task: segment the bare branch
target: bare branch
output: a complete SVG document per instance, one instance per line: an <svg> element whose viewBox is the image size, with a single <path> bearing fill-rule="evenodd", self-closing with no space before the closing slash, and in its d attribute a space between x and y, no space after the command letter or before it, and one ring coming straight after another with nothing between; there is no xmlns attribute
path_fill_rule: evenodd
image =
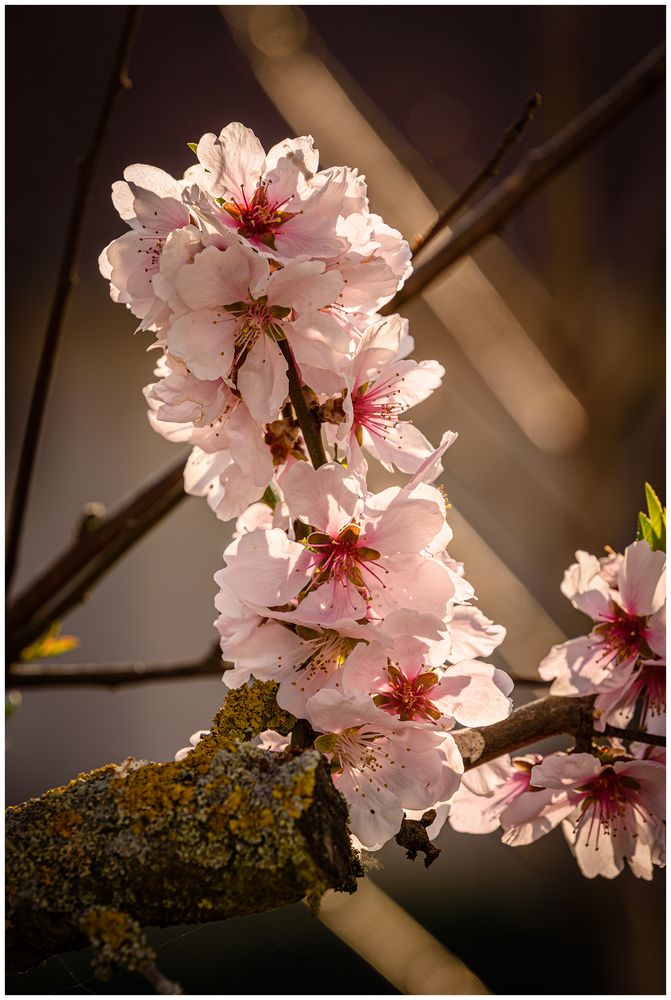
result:
<svg viewBox="0 0 671 1000"><path fill-rule="evenodd" d="M183 480L184 457L183 456L160 476L131 497L116 513L107 517L98 516L85 532L80 519L77 539L14 600L7 613L7 663L18 660L23 649L44 634L51 623L83 600L94 583L152 528L184 499Z"/></svg>
<svg viewBox="0 0 671 1000"><path fill-rule="evenodd" d="M15 688L66 686L73 687L89 686L113 688L150 682L203 677L221 677L223 671L232 665L223 662L218 641L204 657L186 662L164 663L123 662L110 664L74 663L16 663L11 666L8 677L8 684Z"/></svg>
<svg viewBox="0 0 671 1000"><path fill-rule="evenodd" d="M501 164L510 149L519 142L541 104L541 96L535 92L527 101L521 115L505 132L498 148L479 172L459 195L442 211L434 222L423 235L416 237L412 244L413 255L424 249L467 205L478 191L490 180L498 177Z"/></svg>
<svg viewBox="0 0 671 1000"><path fill-rule="evenodd" d="M548 142L528 153L517 171L503 180L471 210L455 228L449 241L431 258L417 268L400 291L381 311L386 314L394 312L403 304L422 292L436 277L472 251L484 240L498 231L508 220L535 192L585 151L609 129L621 121L627 113L662 85L665 72L665 49L663 45L654 50L626 76Z"/></svg>
<svg viewBox="0 0 671 1000"><path fill-rule="evenodd" d="M6 587L9 592L17 563L22 530L28 501L36 452L60 338L71 294L78 281L77 266L85 217L104 139L117 98L133 85L128 76L128 68L140 18L141 7L129 7L125 18L108 85L87 153L79 164L79 175L44 342L35 380L19 461L7 532L6 573Z"/></svg>
<svg viewBox="0 0 671 1000"><path fill-rule="evenodd" d="M593 703L594 695L576 698L549 695L514 710L508 718L490 726L452 732L467 769L483 764L496 758L552 736L565 734L580 738L605 735L594 731ZM606 735L618 735L631 740L637 740L655 745L665 745L665 740L650 733L618 730Z"/></svg>
<svg viewBox="0 0 671 1000"><path fill-rule="evenodd" d="M454 737L467 769L484 763L538 741L560 734L575 735L581 732L586 723L592 727L593 696L580 698L560 697L551 695L515 709L507 719L486 727L468 729L451 733Z"/></svg>

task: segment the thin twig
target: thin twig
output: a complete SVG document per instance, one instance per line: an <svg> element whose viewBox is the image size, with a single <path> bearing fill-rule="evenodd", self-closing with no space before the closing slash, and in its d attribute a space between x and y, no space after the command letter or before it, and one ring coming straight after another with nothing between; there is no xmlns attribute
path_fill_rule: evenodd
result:
<svg viewBox="0 0 671 1000"><path fill-rule="evenodd" d="M528 153L517 171L497 184L455 227L449 241L432 257L416 269L400 291L380 312L388 315L420 293L439 275L469 253L484 240L498 231L508 220L536 191L567 166L644 99L657 90L663 83L665 71L665 49L663 45L654 50L620 81L548 142Z"/></svg>
<svg viewBox="0 0 671 1000"><path fill-rule="evenodd" d="M602 735L608 737L616 737L631 742L642 742L653 746L666 747L666 737L651 733L638 729L624 729L616 727L607 724L603 733L597 733L596 735Z"/></svg>
<svg viewBox="0 0 671 1000"><path fill-rule="evenodd" d="M113 688L150 682L220 676L229 665L222 660L220 647L218 641L205 656L193 661L166 663L123 662L110 664L74 663L15 663L9 669L8 683L15 688L67 686L72 687L92 686Z"/></svg>
<svg viewBox="0 0 671 1000"><path fill-rule="evenodd" d="M183 480L184 457L183 456L160 476L131 497L115 514L97 519L94 530L80 530L75 541L14 600L7 613L7 662L17 661L22 650L45 633L52 622L59 619L71 608L83 600L95 582L150 530L184 499Z"/></svg>
<svg viewBox="0 0 671 1000"><path fill-rule="evenodd" d="M324 450L319 423L315 420L306 400L296 362L288 340L278 340L278 344L287 363L290 397L313 467L318 468L328 461Z"/></svg>
<svg viewBox="0 0 671 1000"><path fill-rule="evenodd" d="M499 147L484 166L459 195L442 211L434 222L423 235L416 237L412 244L413 255L424 249L467 205L478 191L490 180L498 177L501 164L510 149L519 142L541 104L541 96L535 92L527 101L521 114L515 122L506 129Z"/></svg>
<svg viewBox="0 0 671 1000"><path fill-rule="evenodd" d="M128 73L129 62L137 31L141 7L129 7L124 23L107 89L89 148L79 166L79 175L48 324L36 376L21 449L7 532L6 588L9 592L16 568L21 537L28 501L37 448L60 338L71 294L78 281L77 266L86 213L106 131L118 96L132 86Z"/></svg>

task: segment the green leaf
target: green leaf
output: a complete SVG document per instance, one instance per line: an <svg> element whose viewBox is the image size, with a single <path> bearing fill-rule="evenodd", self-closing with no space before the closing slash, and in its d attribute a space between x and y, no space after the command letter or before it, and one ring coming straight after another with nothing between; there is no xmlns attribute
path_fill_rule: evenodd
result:
<svg viewBox="0 0 671 1000"><path fill-rule="evenodd" d="M21 652L21 661L26 662L58 656L79 646L80 640L74 635L60 635L60 623L54 622L45 634Z"/></svg>
<svg viewBox="0 0 671 1000"><path fill-rule="evenodd" d="M637 540L645 540L650 546L653 551L660 550L666 552L666 512L653 488L646 482L645 491L648 513L639 512L637 530Z"/></svg>
<svg viewBox="0 0 671 1000"><path fill-rule="evenodd" d="M197 148L198 144L193 142L187 142L187 145L191 151L195 154L197 154Z"/></svg>

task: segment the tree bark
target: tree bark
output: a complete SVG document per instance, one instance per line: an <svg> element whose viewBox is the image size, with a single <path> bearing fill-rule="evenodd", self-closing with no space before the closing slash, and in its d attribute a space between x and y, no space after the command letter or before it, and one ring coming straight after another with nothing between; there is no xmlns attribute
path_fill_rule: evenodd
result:
<svg viewBox="0 0 671 1000"><path fill-rule="evenodd" d="M120 766L110 764L6 812L7 902L7 967L10 972L22 971L54 954L93 944L113 952L117 941L120 962L128 967L128 955L134 952L128 929L136 926L199 923L269 910L309 897L319 898L327 888L354 891L359 867L350 847L346 804L333 785L326 761L317 751L271 753L240 741L269 726L287 732L294 720L274 705L274 683L247 688L232 706L220 712L210 733L180 762L159 764L129 759ZM136 950L143 955L147 945L138 937Z"/></svg>

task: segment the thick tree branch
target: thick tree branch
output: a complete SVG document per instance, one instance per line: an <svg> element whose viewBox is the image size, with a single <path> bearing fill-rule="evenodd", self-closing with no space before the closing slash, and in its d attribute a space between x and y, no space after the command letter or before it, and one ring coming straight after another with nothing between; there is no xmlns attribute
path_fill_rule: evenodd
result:
<svg viewBox="0 0 671 1000"><path fill-rule="evenodd" d="M459 195L442 211L434 222L423 235L416 237L412 244L413 255L424 249L468 204L482 187L490 180L498 177L500 166L510 149L519 142L541 104L541 96L535 93L528 99L520 116L505 132L498 148L484 166Z"/></svg>
<svg viewBox="0 0 671 1000"><path fill-rule="evenodd" d="M594 729L593 703L595 696L575 697L564 697L549 695L514 710L508 718L491 726L457 731L452 734L463 758L466 769L488 762L506 753L511 753L535 742L557 735L573 735L577 740L591 744L591 738L615 735L621 738L657 746L666 746L666 738L637 730L619 730L607 725L605 734Z"/></svg>
<svg viewBox="0 0 671 1000"><path fill-rule="evenodd" d="M7 958L10 971L20 971L53 954L83 946L92 940L106 942L114 958L114 939L127 950L129 920L144 925L199 923L273 909L334 887L353 892L360 870L349 845L346 804L333 785L326 762L317 751L270 753L239 742L270 725L285 733L295 720L278 710L273 698L276 685L264 684L240 691L232 711L220 711L211 731L183 761L160 764L131 761L98 769L7 812Z"/></svg>
<svg viewBox="0 0 671 1000"><path fill-rule="evenodd" d="M431 258L417 267L402 289L381 311L387 314L397 311L400 306L422 292L436 277L472 251L485 239L498 231L519 208L543 185L567 166L642 101L662 85L665 72L665 47L661 46L652 51L644 60L578 117L545 144L529 152L516 172L503 180L487 195L456 225L448 242Z"/></svg>
<svg viewBox="0 0 671 1000"><path fill-rule="evenodd" d="M130 497L114 515L99 517L91 524L89 516L81 523L77 538L40 576L18 595L7 611L7 663L18 660L22 650L45 633L51 623L83 600L94 583L152 528L184 499L183 480L184 456L158 478Z"/></svg>
<svg viewBox="0 0 671 1000"><path fill-rule="evenodd" d="M138 26L141 7L129 7L125 18L108 85L87 153L79 164L79 175L46 332L36 376L20 455L7 532L6 573L6 587L9 592L17 562L22 530L28 501L34 463L59 342L71 294L78 281L77 266L85 217L104 139L116 101L121 93L132 85L128 75L128 68Z"/></svg>
<svg viewBox="0 0 671 1000"><path fill-rule="evenodd" d="M333 786L325 759L316 751L294 744L282 753L269 753L243 743L267 728L286 735L296 727L296 719L277 708L274 682L256 682L230 692L210 731L181 762L161 764L129 761L119 767L111 764L7 811L7 873L8 963L11 970L22 970L54 953L83 946L95 934L109 943L120 920L157 925L203 922L268 910L333 887L353 891L362 872L349 849L346 805ZM514 710L508 719L488 727L454 732L466 770L560 733L580 739L593 728L592 698L547 697ZM425 839L406 821L398 839L412 854L426 849ZM649 735L627 733L630 739Z"/></svg>
<svg viewBox="0 0 671 1000"><path fill-rule="evenodd" d="M564 734L578 736L587 727L591 731L593 718L592 713L593 697L574 698L549 695L514 710L508 718L490 726L453 732L454 737L467 769L486 763L506 753L510 753L530 744L552 736Z"/></svg>

